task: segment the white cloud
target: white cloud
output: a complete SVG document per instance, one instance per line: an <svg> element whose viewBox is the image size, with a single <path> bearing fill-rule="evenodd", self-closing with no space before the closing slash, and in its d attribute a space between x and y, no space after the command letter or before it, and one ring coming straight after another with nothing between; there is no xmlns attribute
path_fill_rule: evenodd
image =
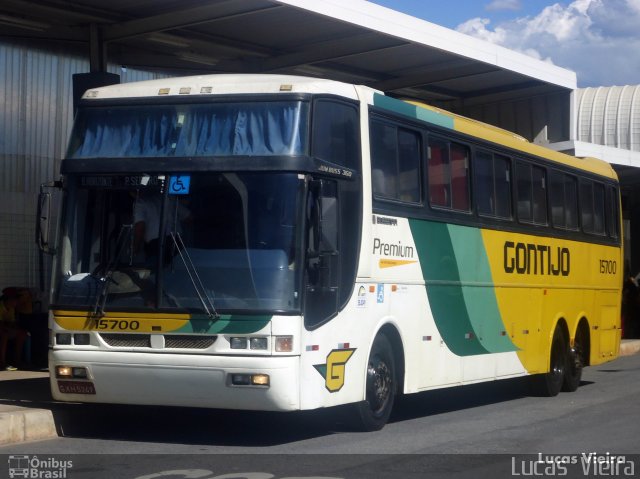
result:
<svg viewBox="0 0 640 479"><path fill-rule="evenodd" d="M458 31L483 39L578 72L578 82L580 86L640 84L640 0L575 0L568 5L555 4L544 8L538 15L518 18L492 27L488 19L474 18L458 26Z"/></svg>
<svg viewBox="0 0 640 479"><path fill-rule="evenodd" d="M493 0L492 2L485 6L485 9L489 11L508 10L520 10L522 6L520 0Z"/></svg>

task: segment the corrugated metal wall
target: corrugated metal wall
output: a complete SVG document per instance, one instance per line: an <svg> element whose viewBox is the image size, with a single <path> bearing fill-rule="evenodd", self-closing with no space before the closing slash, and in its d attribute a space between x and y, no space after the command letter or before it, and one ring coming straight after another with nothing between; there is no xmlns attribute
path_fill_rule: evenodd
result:
<svg viewBox="0 0 640 479"><path fill-rule="evenodd" d="M38 252L35 242L35 221L37 196L40 184L57 178L59 174L59 162L64 154L72 123L72 74L89 72L88 59L58 51L50 51L34 47L0 42L0 289L10 286L38 287L40 274ZM121 82L161 78L169 75L122 68L116 65L109 65L109 71L121 75Z"/></svg>
<svg viewBox="0 0 640 479"><path fill-rule="evenodd" d="M634 151L640 151L640 85L633 86L621 86L590 88L576 90L577 140Z"/></svg>

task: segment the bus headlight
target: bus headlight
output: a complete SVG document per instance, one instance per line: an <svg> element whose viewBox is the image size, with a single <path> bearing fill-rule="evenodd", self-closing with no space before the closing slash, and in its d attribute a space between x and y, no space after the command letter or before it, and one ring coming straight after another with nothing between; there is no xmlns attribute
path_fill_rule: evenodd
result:
<svg viewBox="0 0 640 479"><path fill-rule="evenodd" d="M243 337L231 337L230 340L230 345L231 349L247 349L247 338Z"/></svg>
<svg viewBox="0 0 640 479"><path fill-rule="evenodd" d="M73 375L72 368L68 366L57 366L56 369L56 377L59 378L69 378L73 377Z"/></svg>
<svg viewBox="0 0 640 479"><path fill-rule="evenodd" d="M255 350L267 350L268 346L268 341L266 337L254 337L250 338L250 349Z"/></svg>
<svg viewBox="0 0 640 479"><path fill-rule="evenodd" d="M88 379L88 374L87 369L84 367L58 366L56 366L55 371L56 378L63 379L75 378L78 379Z"/></svg>
<svg viewBox="0 0 640 479"><path fill-rule="evenodd" d="M270 379L269 375L265 374L231 374L231 384L234 386L259 386L268 387L270 384Z"/></svg>
<svg viewBox="0 0 640 479"><path fill-rule="evenodd" d="M90 335L87 333L77 333L73 335L75 345L89 345L90 343Z"/></svg>
<svg viewBox="0 0 640 479"><path fill-rule="evenodd" d="M57 333L56 336L56 344L59 345L71 345L72 334L68 333Z"/></svg>

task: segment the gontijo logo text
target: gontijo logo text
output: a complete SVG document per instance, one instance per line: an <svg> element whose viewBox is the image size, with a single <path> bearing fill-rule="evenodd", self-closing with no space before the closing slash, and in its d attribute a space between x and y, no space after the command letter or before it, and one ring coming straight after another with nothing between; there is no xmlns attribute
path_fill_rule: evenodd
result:
<svg viewBox="0 0 640 479"><path fill-rule="evenodd" d="M511 273L533 275L539 275L568 276L570 273L570 252L568 248L564 247L556 247L555 249L547 245L506 241L504 244L504 269L506 273Z"/></svg>

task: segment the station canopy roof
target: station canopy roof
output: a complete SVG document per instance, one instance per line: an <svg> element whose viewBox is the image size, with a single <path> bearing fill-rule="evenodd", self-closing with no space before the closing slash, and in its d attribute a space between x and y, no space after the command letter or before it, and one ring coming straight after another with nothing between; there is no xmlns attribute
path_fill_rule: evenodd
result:
<svg viewBox="0 0 640 479"><path fill-rule="evenodd" d="M225 73L279 73L322 77L370 86L398 96L415 98L452 109L462 106L512 100L576 88L575 73L512 51L362 0L3 0L0 6L0 40L26 42L78 52L92 58L92 68L97 71L106 61L135 68L160 70L178 74ZM426 17L430 8L437 8L436 2L424 2Z"/></svg>

